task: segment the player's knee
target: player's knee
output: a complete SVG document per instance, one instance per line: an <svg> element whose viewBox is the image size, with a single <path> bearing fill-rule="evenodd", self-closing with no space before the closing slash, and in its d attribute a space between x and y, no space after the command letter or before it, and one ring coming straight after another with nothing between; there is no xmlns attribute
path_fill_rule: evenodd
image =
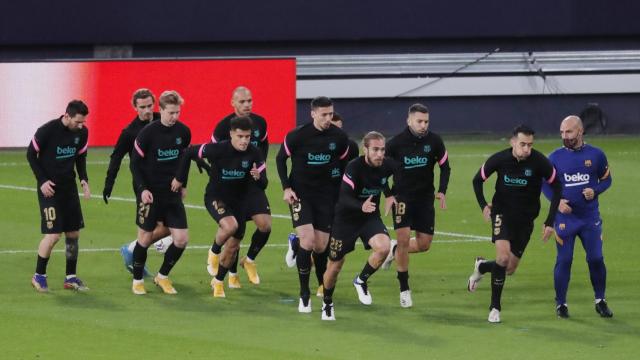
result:
<svg viewBox="0 0 640 360"><path fill-rule="evenodd" d="M511 266L507 267L506 271L506 275L513 275L516 271L517 267L514 267Z"/></svg>
<svg viewBox="0 0 640 360"><path fill-rule="evenodd" d="M590 266L599 266L604 265L604 258L602 257L596 257L594 258L587 258L587 262L589 265Z"/></svg>
<svg viewBox="0 0 640 360"><path fill-rule="evenodd" d="M53 248L51 247L55 246L60 239L60 234L46 234L43 240L49 247Z"/></svg>
<svg viewBox="0 0 640 360"><path fill-rule="evenodd" d="M418 250L421 252L425 252L429 250L431 245L431 241L427 241L423 242L418 241Z"/></svg>
<svg viewBox="0 0 640 360"><path fill-rule="evenodd" d="M509 263L509 256L507 255L499 254L496 256L496 260L495 260L498 265L503 266L509 268L511 267Z"/></svg>
<svg viewBox="0 0 640 360"><path fill-rule="evenodd" d="M181 231L180 233L174 234L172 236L174 246L178 247L179 248L185 248L187 245L189 240L187 232L182 233Z"/></svg>
<svg viewBox="0 0 640 360"><path fill-rule="evenodd" d="M267 216L261 216L255 218L255 222L257 230L264 233L269 232L271 232L271 218Z"/></svg>

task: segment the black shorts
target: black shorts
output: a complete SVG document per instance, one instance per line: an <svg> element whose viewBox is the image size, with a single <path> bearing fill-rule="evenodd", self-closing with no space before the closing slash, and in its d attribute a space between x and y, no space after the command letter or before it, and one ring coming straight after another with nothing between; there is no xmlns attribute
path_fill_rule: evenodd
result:
<svg viewBox="0 0 640 360"><path fill-rule="evenodd" d="M300 226L308 224L312 224L315 230L330 233L334 215L335 201L332 195L325 198L319 197L308 197L304 198L300 197L294 204L289 206L291 214L293 226L294 228Z"/></svg>
<svg viewBox="0 0 640 360"><path fill-rule="evenodd" d="M46 198L38 189L38 198L40 210L41 222L41 230L42 234L58 234L64 232L68 232L77 231L85 227L77 188L75 184L67 186L61 186L59 183L55 188L55 193L52 197Z"/></svg>
<svg viewBox="0 0 640 360"><path fill-rule="evenodd" d="M508 240L510 243L511 251L516 257L521 258L525 250L528 243L534 227L533 220L514 220L501 214L497 214L491 213L492 225L492 242L499 240Z"/></svg>
<svg viewBox="0 0 640 360"><path fill-rule="evenodd" d="M205 196L205 207L213 219L219 224L221 219L232 215L236 220L238 224L238 227L236 231L233 235L234 238L242 240L244 236L246 227L246 221L245 204L246 200L242 201L229 202L214 196L208 195L210 196Z"/></svg>
<svg viewBox="0 0 640 360"><path fill-rule="evenodd" d="M435 217L434 198L430 197L424 197L417 199L413 199L409 200L401 197L396 197L397 203L392 209L394 229L398 229L408 227L412 230L430 235L434 234Z"/></svg>
<svg viewBox="0 0 640 360"><path fill-rule="evenodd" d="M249 185L248 192L246 196L245 207L245 213L248 221L253 215L264 214L271 215L270 206L266 194L264 190L255 185Z"/></svg>
<svg viewBox="0 0 640 360"><path fill-rule="evenodd" d="M386 227L379 216L371 216L362 220L342 219L336 217L333 226L329 244L329 258L333 261L341 260L344 256L354 250L357 238L360 238L366 250L370 250L369 240L377 234L384 234L389 237L388 231Z"/></svg>
<svg viewBox="0 0 640 360"><path fill-rule="evenodd" d="M187 221L186 212L180 194L171 194L153 193L153 203L149 204L142 203L140 194L137 194L136 223L142 230L149 232L154 230L158 222L163 222L166 227L177 229L187 229Z"/></svg>

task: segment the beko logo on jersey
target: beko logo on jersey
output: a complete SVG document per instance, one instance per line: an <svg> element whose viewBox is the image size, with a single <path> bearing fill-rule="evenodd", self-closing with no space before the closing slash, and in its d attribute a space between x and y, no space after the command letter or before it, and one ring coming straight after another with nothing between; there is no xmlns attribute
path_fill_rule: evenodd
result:
<svg viewBox="0 0 640 360"><path fill-rule="evenodd" d="M175 149L169 149L165 150L161 149L158 149L157 153L158 161L165 161L172 160L177 158L179 154L179 150Z"/></svg>
<svg viewBox="0 0 640 360"><path fill-rule="evenodd" d="M410 157L404 156L404 161L405 169L415 168L420 167L426 166L428 161L427 157L422 157L418 156Z"/></svg>
<svg viewBox="0 0 640 360"><path fill-rule="evenodd" d="M233 169L232 170L222 169L222 179L237 179L244 178L246 173L244 171Z"/></svg>
<svg viewBox="0 0 640 360"><path fill-rule="evenodd" d="M331 159L331 155L322 153L318 154L314 154L308 153L308 162L306 163L313 165L320 165L329 163Z"/></svg>
<svg viewBox="0 0 640 360"><path fill-rule="evenodd" d="M588 184L590 180L590 175L588 174L583 174L579 172L575 174L564 174L565 186L569 187Z"/></svg>
<svg viewBox="0 0 640 360"><path fill-rule="evenodd" d="M74 156L76 152L76 148L74 147L68 146L63 148L59 147L56 147L56 159L62 159L72 157Z"/></svg>
<svg viewBox="0 0 640 360"><path fill-rule="evenodd" d="M373 189L363 188L359 197L364 198L371 196L371 195L376 196L380 193L380 189Z"/></svg>
<svg viewBox="0 0 640 360"><path fill-rule="evenodd" d="M503 180L504 178L504 183L508 186L525 186L529 183L528 182L526 179L516 178L511 178L506 175L504 175Z"/></svg>

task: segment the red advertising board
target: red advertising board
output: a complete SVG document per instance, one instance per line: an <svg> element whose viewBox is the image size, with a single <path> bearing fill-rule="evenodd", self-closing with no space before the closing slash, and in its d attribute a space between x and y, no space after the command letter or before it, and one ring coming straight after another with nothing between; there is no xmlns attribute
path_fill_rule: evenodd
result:
<svg viewBox="0 0 640 360"><path fill-rule="evenodd" d="M172 60L65 62L37 63L0 63L0 122L5 130L0 133L0 147L26 146L37 128L47 121L62 115L69 100L80 99L86 102L90 111L87 124L90 130L89 146L113 146L121 131L136 115L131 104L131 96L136 89L143 87L150 88L158 97L163 90L176 90L184 99L180 119L191 128L193 143L201 143L209 140L212 131L219 120L233 111L230 102L233 89L240 85L248 87L252 93L254 105L253 111L267 118L270 142L277 143L282 141L286 132L295 126L296 75L295 59L241 59L237 60Z"/></svg>

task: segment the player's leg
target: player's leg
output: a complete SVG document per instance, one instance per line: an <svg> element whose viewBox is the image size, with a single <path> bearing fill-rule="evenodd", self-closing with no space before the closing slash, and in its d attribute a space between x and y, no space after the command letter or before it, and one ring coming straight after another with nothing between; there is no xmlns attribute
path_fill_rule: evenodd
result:
<svg viewBox="0 0 640 360"><path fill-rule="evenodd" d="M224 249L221 254L220 261L217 273L211 283L213 290L213 297L225 297L224 288L224 280L229 268L233 263L237 257L239 249L240 240L233 235L226 241Z"/></svg>
<svg viewBox="0 0 640 360"><path fill-rule="evenodd" d="M156 251L160 253L165 253L169 247L173 242L169 228L165 226L163 222L158 222L155 229L153 231L152 237L152 241L154 241L153 246Z"/></svg>
<svg viewBox="0 0 640 360"><path fill-rule="evenodd" d="M570 279L575 240L576 234L580 225L574 220L560 214L556 218L555 230L556 234L556 247L557 251L556 262L554 268L554 282L556 306L556 312L559 317L564 318L569 318L567 302L567 295Z"/></svg>
<svg viewBox="0 0 640 360"><path fill-rule="evenodd" d="M90 289L77 276L77 266L79 250L79 231L69 231L65 233L65 246L66 268L66 275L64 283L64 288L79 291L86 291Z"/></svg>
<svg viewBox="0 0 640 360"><path fill-rule="evenodd" d="M260 279L257 270L257 265L255 261L259 253L266 244L271 232L271 214L256 214L251 217L257 226L252 236L251 243L247 252L247 254L241 261L241 265L247 272L250 282L257 286L260 282Z"/></svg>
<svg viewBox="0 0 640 360"><path fill-rule="evenodd" d="M586 223L579 233L582 243L586 253L586 260L589 268L590 278L594 292L595 304L596 312L603 317L612 317L613 313L609 308L605 299L606 281L606 267L604 262L602 244L602 221L598 218L585 220Z"/></svg>
<svg viewBox="0 0 640 360"><path fill-rule="evenodd" d="M152 229L148 230L148 231L143 228L139 228L137 238L136 244L133 251L133 260L132 271L133 277L132 292L137 295L143 295L147 293L144 286L144 269L146 265L147 253L148 248L152 242Z"/></svg>
<svg viewBox="0 0 640 360"><path fill-rule="evenodd" d="M59 195L57 191L53 197L46 197L38 190L38 200L40 209L41 223L41 232L44 236L39 243L36 267L35 272L31 280L32 286L39 292L48 292L47 274L46 276L48 262L51 255L52 250L59 240L60 236L63 231L63 216L60 212L57 200Z"/></svg>
<svg viewBox="0 0 640 360"><path fill-rule="evenodd" d="M314 210L312 204L304 199L301 198L289 206L292 218L292 222L299 240L299 247L296 256L296 264L298 271L300 290L300 299L298 308L298 312L307 313L311 312L309 281L311 268L311 254L315 245L315 231L313 223L314 217Z"/></svg>
<svg viewBox="0 0 640 360"><path fill-rule="evenodd" d="M215 276L218 270L220 258L222 252L222 248L226 243L236 232L238 228L238 223L235 217L231 215L227 215L217 220L218 226L212 246L208 251L207 270L211 276ZM229 264L228 270L231 264Z"/></svg>
<svg viewBox="0 0 640 360"><path fill-rule="evenodd" d="M500 239L495 241L496 255L496 259L491 272L491 297L490 312L488 320L490 322L500 322L501 300L501 296L506 276L506 271L511 255L511 245L509 241Z"/></svg>
<svg viewBox="0 0 640 360"><path fill-rule="evenodd" d="M322 297L324 289L323 280L324 273L326 269L328 258L328 250L329 236L334 218L335 201L328 201L323 198L316 198L313 202L313 212L314 216L313 220L313 224L315 232L315 243L313 249L312 257L315 268L316 277L319 285L315 295Z"/></svg>
<svg viewBox="0 0 640 360"><path fill-rule="evenodd" d="M366 263L362 270L353 280L353 284L357 291L360 302L365 305L371 305L372 301L371 295L368 289L368 280L380 267L390 251L390 239L385 230L385 232L378 233L370 237L366 235L363 236L363 240L368 238L368 241L365 241L372 250L371 254L368 258Z"/></svg>
<svg viewBox="0 0 640 360"><path fill-rule="evenodd" d="M335 320L335 314L333 300L333 295L338 276L346 259L342 257L343 258L334 260L330 258L327 264L327 269L324 275L323 282L324 286L323 297L323 303L321 319L324 320Z"/></svg>
<svg viewBox="0 0 640 360"><path fill-rule="evenodd" d="M31 280L32 286L39 292L48 292L47 274L47 266L53 248L60 238L60 234L45 234L39 244L36 267L34 275Z"/></svg>

